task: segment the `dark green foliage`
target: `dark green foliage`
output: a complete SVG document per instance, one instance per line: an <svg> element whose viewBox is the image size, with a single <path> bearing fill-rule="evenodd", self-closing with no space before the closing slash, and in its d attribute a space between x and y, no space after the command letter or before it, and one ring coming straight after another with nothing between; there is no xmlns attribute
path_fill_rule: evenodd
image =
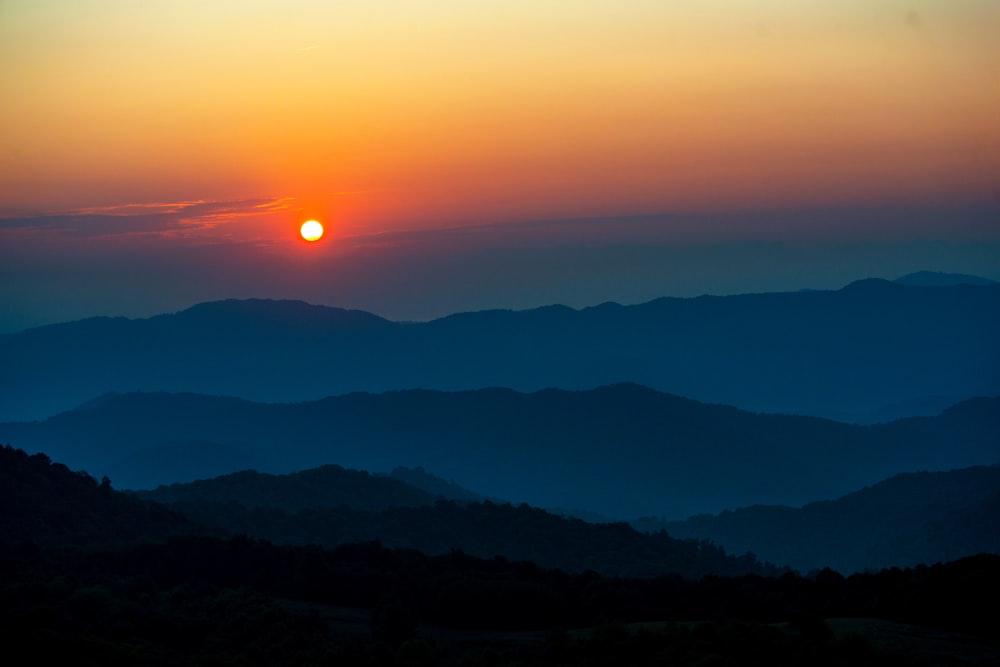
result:
<svg viewBox="0 0 1000 667"><path fill-rule="evenodd" d="M84 472L73 472L60 463L54 463L44 454L30 455L8 445L0 448L0 541L9 543L28 542L50 546L90 546L102 544L122 544L140 540L159 540L171 535L188 534L198 530L182 516L158 504L144 502L112 490L110 481L106 477L99 483Z"/></svg>

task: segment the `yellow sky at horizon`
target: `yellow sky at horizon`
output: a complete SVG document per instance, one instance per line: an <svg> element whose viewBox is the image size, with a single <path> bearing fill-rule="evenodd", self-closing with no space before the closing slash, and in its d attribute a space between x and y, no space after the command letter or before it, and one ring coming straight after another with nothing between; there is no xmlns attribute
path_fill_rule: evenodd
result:
<svg viewBox="0 0 1000 667"><path fill-rule="evenodd" d="M3 0L0 4L0 115L4 149L0 154L0 207L44 210L134 202L291 196L338 217L350 232L531 217L861 202L984 200L1000 192L1000 51L1000 3L981 0L821 0L797 3L768 0L509 2L256 2Z"/></svg>

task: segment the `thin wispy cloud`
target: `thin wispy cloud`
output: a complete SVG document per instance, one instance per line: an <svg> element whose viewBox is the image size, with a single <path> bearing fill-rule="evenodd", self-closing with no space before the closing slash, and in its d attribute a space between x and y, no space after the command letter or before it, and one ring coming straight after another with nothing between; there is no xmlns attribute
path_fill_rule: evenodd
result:
<svg viewBox="0 0 1000 667"><path fill-rule="evenodd" d="M194 200L192 201L135 203L115 204L80 208L62 212L65 215L119 215L124 216L145 213L175 213L190 207L205 203L204 200Z"/></svg>
<svg viewBox="0 0 1000 667"><path fill-rule="evenodd" d="M50 237L83 238L97 239L101 238L138 239L148 238L187 239L196 242L217 242L237 237L236 230L229 229L222 234L220 228L234 224L241 220L272 216L293 208L293 198L278 198L225 201L193 201L130 203L90 207L30 216L0 218L0 233L4 230L15 231L21 235L36 233ZM256 230L247 236L259 236Z"/></svg>

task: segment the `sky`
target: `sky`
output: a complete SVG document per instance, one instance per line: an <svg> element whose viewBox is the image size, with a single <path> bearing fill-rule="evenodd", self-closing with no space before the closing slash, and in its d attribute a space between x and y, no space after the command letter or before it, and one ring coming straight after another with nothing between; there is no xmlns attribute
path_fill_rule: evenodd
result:
<svg viewBox="0 0 1000 667"><path fill-rule="evenodd" d="M658 296L839 287L864 276L892 278L922 269L1000 276L1000 2L993 0L589 0L262 1L0 0L0 333L91 315L147 316L218 298L292 298L371 311L393 319L427 319L463 310L644 301ZM328 234L312 245L297 238L297 226L310 217L324 222Z"/></svg>

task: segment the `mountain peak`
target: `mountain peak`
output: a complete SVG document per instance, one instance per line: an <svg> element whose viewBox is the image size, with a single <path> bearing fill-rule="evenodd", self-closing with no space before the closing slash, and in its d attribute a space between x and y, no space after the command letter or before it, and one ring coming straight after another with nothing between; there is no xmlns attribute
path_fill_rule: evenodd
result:
<svg viewBox="0 0 1000 667"><path fill-rule="evenodd" d="M962 285L989 286L997 284L996 281L973 275L966 274L925 271L919 271L897 278L894 282L901 285L925 287L946 287Z"/></svg>
<svg viewBox="0 0 1000 667"><path fill-rule="evenodd" d="M854 281L843 287L841 291L881 290L892 289L896 285L891 281L879 278L867 278Z"/></svg>
<svg viewBox="0 0 1000 667"><path fill-rule="evenodd" d="M310 327L322 327L332 325L351 325L358 326L391 325L390 321L366 311L346 309L328 306L311 304L300 300L280 300L252 298L250 299L227 299L200 303L171 315L159 316L185 319L236 321L268 321Z"/></svg>

